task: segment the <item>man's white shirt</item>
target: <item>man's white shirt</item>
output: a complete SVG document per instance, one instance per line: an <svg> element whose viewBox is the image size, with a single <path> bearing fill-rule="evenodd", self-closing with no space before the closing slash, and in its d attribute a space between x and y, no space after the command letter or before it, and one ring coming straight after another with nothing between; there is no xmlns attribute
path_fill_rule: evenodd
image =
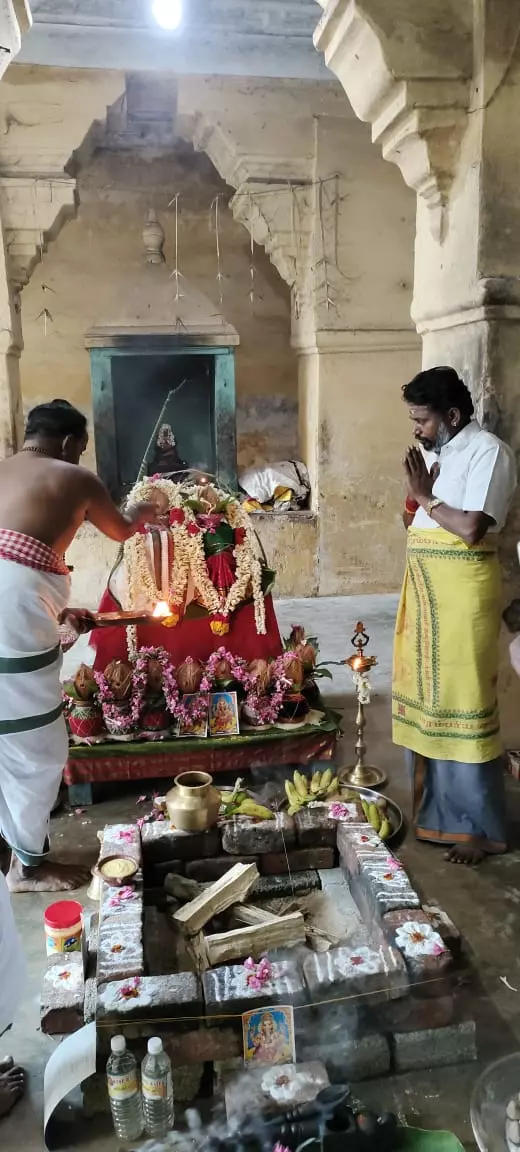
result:
<svg viewBox="0 0 520 1152"><path fill-rule="evenodd" d="M432 496L452 508L468 512L483 512L496 522L488 531L500 531L504 525L517 482L515 458L509 446L487 431L482 429L476 420L473 420L442 448L438 456L432 457L428 453L428 464L436 460L440 467L440 472L433 486ZM413 526L422 529L435 529L441 526L420 506L414 517Z"/></svg>

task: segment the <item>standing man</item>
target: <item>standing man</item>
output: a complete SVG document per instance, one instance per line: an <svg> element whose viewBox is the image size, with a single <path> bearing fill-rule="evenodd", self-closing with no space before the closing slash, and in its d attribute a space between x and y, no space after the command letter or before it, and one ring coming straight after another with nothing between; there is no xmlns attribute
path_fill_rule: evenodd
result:
<svg viewBox="0 0 520 1152"><path fill-rule="evenodd" d="M11 892L68 890L80 886L88 877L87 871L47 861L49 816L56 799L69 748L60 686L61 655L59 624L65 619L84 628L86 613L66 612L71 580L63 557L81 524L87 519L106 536L118 542L125 541L143 522L155 520L155 505L140 504L124 515L118 511L98 477L78 464L88 442L86 418L64 400L40 405L29 414L23 447L18 454L0 463L0 830L12 853L7 881Z"/></svg>
<svg viewBox="0 0 520 1152"><path fill-rule="evenodd" d="M404 464L409 513L416 506L408 536L407 566L396 625L393 676L393 740L405 748L413 770L415 828L418 839L452 846L446 858L457 863L477 864L485 854L506 851L503 766L497 701L498 641L500 622L500 576L496 548L497 533L502 529L517 482L513 451L476 422L470 393L453 368L440 367L420 372L402 391L419 446L408 449ZM429 471L421 449L436 455L438 466Z"/></svg>

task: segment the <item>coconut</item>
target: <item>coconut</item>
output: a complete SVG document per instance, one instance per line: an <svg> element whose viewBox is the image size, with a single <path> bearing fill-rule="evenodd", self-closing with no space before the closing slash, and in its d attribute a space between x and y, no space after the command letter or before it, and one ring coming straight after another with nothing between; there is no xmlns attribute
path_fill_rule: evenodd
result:
<svg viewBox="0 0 520 1152"><path fill-rule="evenodd" d="M94 675L93 669L84 663L79 666L73 683L75 690L79 698L83 700L87 700L92 699L97 692L98 688Z"/></svg>
<svg viewBox="0 0 520 1152"><path fill-rule="evenodd" d="M113 694L115 700L125 700L129 698L132 690L133 677L132 668L125 662L113 660L107 667L104 674L107 682Z"/></svg>
<svg viewBox="0 0 520 1152"><path fill-rule="evenodd" d="M288 642L288 648L294 649L305 643L305 629L299 625L293 625L291 631Z"/></svg>
<svg viewBox="0 0 520 1152"><path fill-rule="evenodd" d="M254 677L255 683L255 687L259 695L265 695L268 689L271 679L271 671L267 661L261 658L258 658L251 661L248 666L248 672Z"/></svg>
<svg viewBox="0 0 520 1152"><path fill-rule="evenodd" d="M226 658L222 658L215 664L214 671L214 676L216 681L221 684L229 684L233 679L233 673L229 662Z"/></svg>
<svg viewBox="0 0 520 1152"><path fill-rule="evenodd" d="M155 658L151 658L148 663L147 672L147 687L151 693L156 694L160 693L162 691L164 679L161 663Z"/></svg>
<svg viewBox="0 0 520 1152"><path fill-rule="evenodd" d="M301 687L304 677L304 670L302 661L296 655L285 663L284 673L287 678L295 688Z"/></svg>
<svg viewBox="0 0 520 1152"><path fill-rule="evenodd" d="M308 673L312 671L316 664L316 651L312 644L307 642L298 645L294 650L295 654L301 661L305 672Z"/></svg>
<svg viewBox="0 0 520 1152"><path fill-rule="evenodd" d="M198 692L203 677L204 671L203 665L199 660L188 657L177 667L176 674L177 684L182 694L192 694Z"/></svg>

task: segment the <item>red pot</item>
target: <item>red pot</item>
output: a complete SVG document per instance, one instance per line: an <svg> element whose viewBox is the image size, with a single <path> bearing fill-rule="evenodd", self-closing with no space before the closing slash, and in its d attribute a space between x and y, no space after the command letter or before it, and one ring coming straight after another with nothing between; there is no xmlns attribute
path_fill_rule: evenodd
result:
<svg viewBox="0 0 520 1152"><path fill-rule="evenodd" d="M103 719L101 711L98 707L88 702L80 701L74 704L68 716L68 724L71 734L78 738L85 740L95 738L101 735L103 731Z"/></svg>
<svg viewBox="0 0 520 1152"><path fill-rule="evenodd" d="M161 707L153 708L149 706L142 714L140 722L140 726L143 731L149 731L156 732L168 730L172 724L172 717L165 707Z"/></svg>

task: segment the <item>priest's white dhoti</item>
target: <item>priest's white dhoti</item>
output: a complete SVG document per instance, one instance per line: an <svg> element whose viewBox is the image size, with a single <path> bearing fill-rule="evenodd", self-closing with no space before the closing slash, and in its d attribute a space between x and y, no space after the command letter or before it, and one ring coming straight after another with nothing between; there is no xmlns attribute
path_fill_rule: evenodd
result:
<svg viewBox="0 0 520 1152"><path fill-rule="evenodd" d="M12 1023L17 1009L22 998L26 974L26 967L25 958L16 927L12 910L10 896L4 875L0 872L0 1036Z"/></svg>
<svg viewBox="0 0 520 1152"><path fill-rule="evenodd" d="M48 851L48 832L50 812L56 800L69 749L64 717L60 676L62 661L58 620L68 601L70 578L63 560L41 543L23 535L1 530L0 535L0 831L23 865L38 866Z"/></svg>

